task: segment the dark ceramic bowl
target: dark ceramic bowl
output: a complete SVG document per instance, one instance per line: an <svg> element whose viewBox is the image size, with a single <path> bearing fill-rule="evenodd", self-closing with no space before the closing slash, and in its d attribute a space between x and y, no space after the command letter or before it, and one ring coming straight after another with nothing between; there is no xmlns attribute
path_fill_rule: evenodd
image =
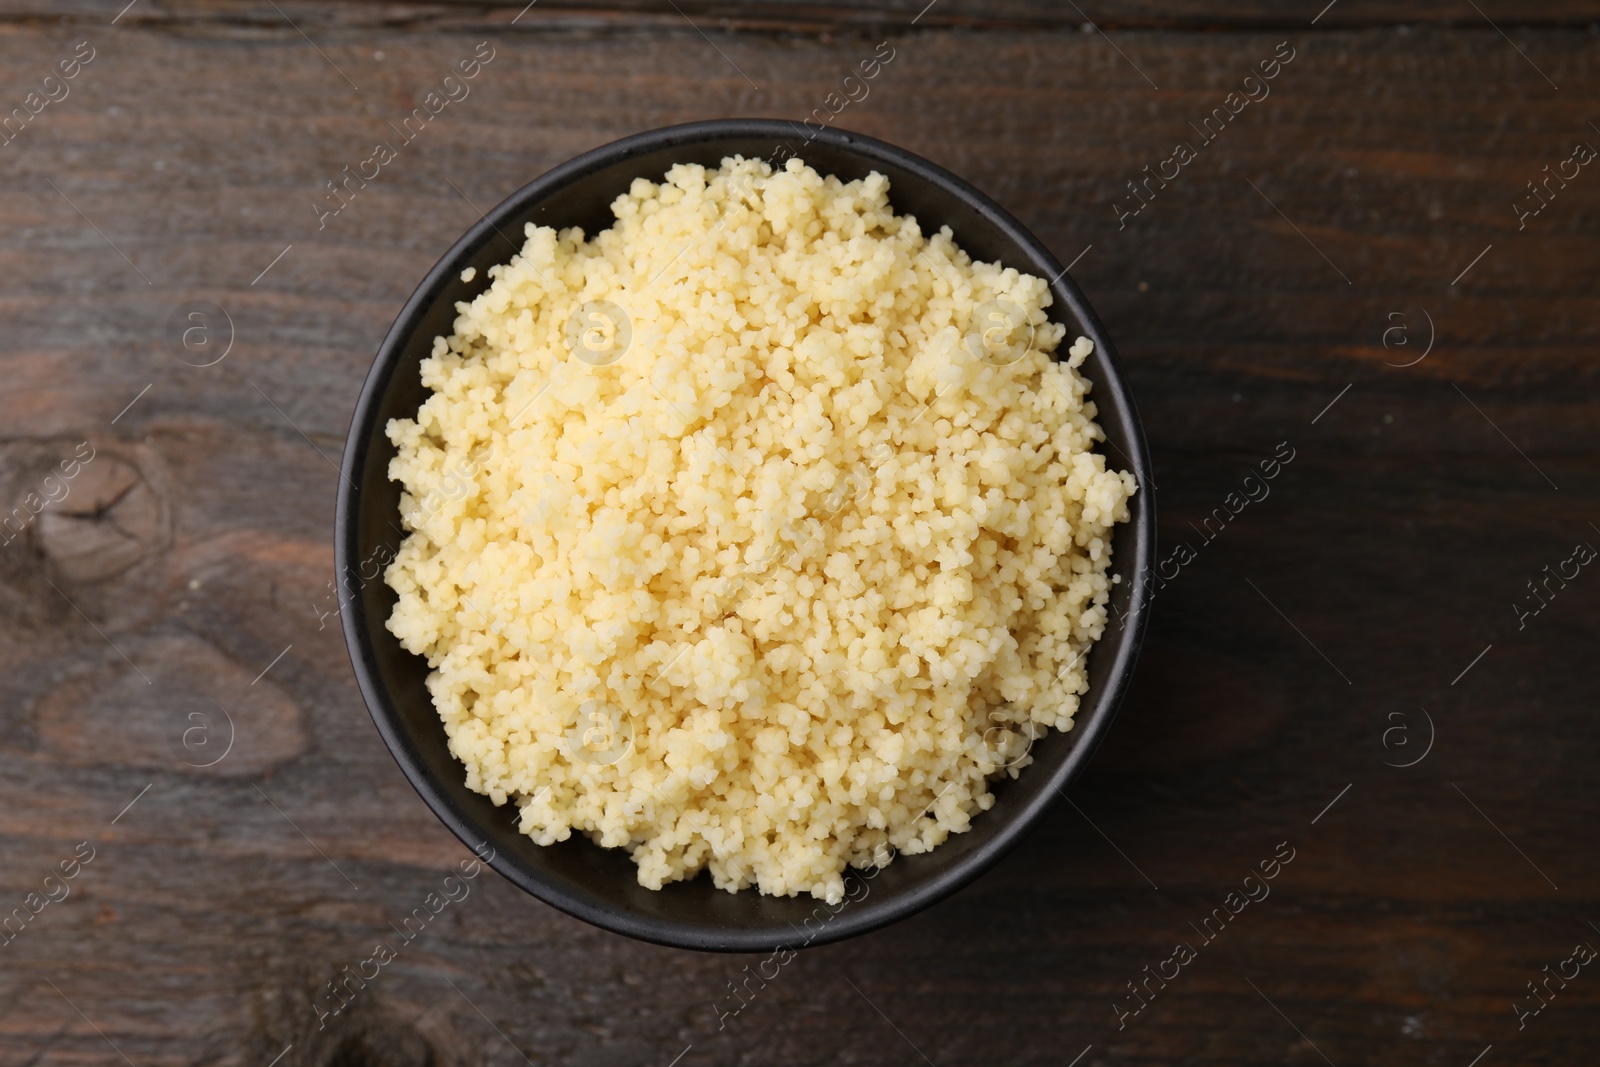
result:
<svg viewBox="0 0 1600 1067"><path fill-rule="evenodd" d="M553 906L603 928L646 941L701 950L760 951L837 941L899 920L951 894L995 863L1039 821L1089 760L1126 690L1145 629L1151 591L1154 516L1147 451L1140 424L1106 332L1056 258L1016 220L979 191L924 159L875 139L830 128L817 133L783 120L725 120L681 125L627 137L558 166L513 194L456 242L411 295L378 351L355 408L343 461L336 517L336 562L344 596L343 628L357 678L378 730L412 785L449 829L515 884ZM794 153L820 172L851 181L877 170L890 178L893 209L915 215L926 234L948 224L967 253L1054 280L1052 317L1096 344L1082 371L1093 384L1099 422L1111 444L1108 460L1136 474L1140 488L1131 503L1132 518L1114 534L1114 567L1125 578L1113 591L1113 621L1089 658L1090 685L1070 733L1051 732L1033 746L1034 763L1015 780L996 783L994 806L929 854L898 857L868 880L852 873L847 881L848 901L832 908L809 896L776 899L749 889L733 894L716 889L706 875L653 892L637 885L635 867L624 850L603 849L580 836L543 848L516 830L516 810L469 791L424 684L425 660L403 650L384 625L397 599L380 575L399 545L400 486L385 473L394 452L384 433L388 419L414 416L426 394L418 370L435 337L451 333L457 301L469 301L489 286L488 267L512 258L526 222L598 232L613 223L608 206L638 176L659 181L672 164L689 161L714 168L732 154L775 160ZM459 279L466 267L477 268L473 282Z"/></svg>

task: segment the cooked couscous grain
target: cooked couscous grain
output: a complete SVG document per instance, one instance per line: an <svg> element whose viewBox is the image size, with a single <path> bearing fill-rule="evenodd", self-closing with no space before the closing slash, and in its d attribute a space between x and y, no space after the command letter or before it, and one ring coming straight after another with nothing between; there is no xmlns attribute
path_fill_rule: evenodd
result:
<svg viewBox="0 0 1600 1067"><path fill-rule="evenodd" d="M414 418L389 422L408 535L385 577L399 597L388 625L406 649L427 657L431 696L471 789L519 805L521 830L546 845L582 831L603 846L630 849L641 884L652 888L708 870L718 887L841 899L844 869L932 849L993 803L987 780L1025 767L1032 740L1048 727L1067 730L1087 685L1085 655L1105 627L1112 525L1127 518L1133 475L1106 468L1081 363L1093 348L1080 336L1062 363L1051 359L1066 330L1046 317L1051 298L1045 281L962 253L947 228L926 237L913 217L894 215L883 175L845 183L791 159L782 169L734 157L715 170L680 164L659 184L640 179L613 204L616 224L592 237L528 225L521 255L498 267L421 366L430 395Z"/></svg>

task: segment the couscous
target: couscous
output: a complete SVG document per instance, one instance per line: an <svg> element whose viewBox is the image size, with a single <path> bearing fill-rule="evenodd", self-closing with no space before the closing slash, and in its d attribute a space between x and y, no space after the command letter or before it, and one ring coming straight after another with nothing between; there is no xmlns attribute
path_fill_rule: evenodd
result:
<svg viewBox="0 0 1600 1067"><path fill-rule="evenodd" d="M706 871L718 887L840 900L845 869L934 848L991 805L990 778L1026 767L1030 744L1048 728L1068 730L1087 682L1085 656L1106 625L1112 526L1128 518L1134 476L1106 466L1081 364L1093 346L1080 336L1054 361L1066 329L1049 319L1046 281L963 254L948 229L925 235L914 217L894 214L883 175L843 183L792 159L783 167L732 157L718 169L676 165L660 184L641 179L613 203L615 224L595 236L528 225L521 254L497 267L421 366L430 395L415 417L388 423L407 536L385 576L399 598L388 624L405 648L428 659L430 693L471 788L520 809L520 829L547 845L581 831L603 846L629 849L641 884L653 888Z"/></svg>

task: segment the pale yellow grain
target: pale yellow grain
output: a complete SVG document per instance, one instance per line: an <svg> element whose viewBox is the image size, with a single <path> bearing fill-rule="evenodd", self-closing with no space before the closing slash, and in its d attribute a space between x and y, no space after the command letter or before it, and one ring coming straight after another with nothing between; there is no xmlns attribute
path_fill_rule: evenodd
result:
<svg viewBox="0 0 1600 1067"><path fill-rule="evenodd" d="M414 418L389 423L407 536L385 577L399 596L388 627L432 668L427 685L470 788L519 807L521 830L545 846L582 832L604 846L630 849L642 885L655 888L706 870L719 887L842 899L844 870L934 848L994 803L988 780L1026 767L1030 742L1048 728L1068 730L1087 686L1086 655L1106 627L1112 526L1127 519L1134 477L1106 466L1082 365L1093 345L1077 337L1062 363L1049 356L1065 338L1044 280L966 257L946 229L926 236L914 218L894 215L882 175L844 184L792 160L782 169L734 157L717 170L678 165L661 184L639 179L613 205L616 224L592 237L528 225L521 254L488 270L489 288L467 304L421 367L430 394ZM602 301L626 309L633 341L621 360L599 368L574 358L566 337L573 314ZM1034 331L1027 355L1003 368L976 357L969 342L979 306L999 298L1019 307ZM593 701L619 709L633 741L613 764L575 760L566 733Z"/></svg>

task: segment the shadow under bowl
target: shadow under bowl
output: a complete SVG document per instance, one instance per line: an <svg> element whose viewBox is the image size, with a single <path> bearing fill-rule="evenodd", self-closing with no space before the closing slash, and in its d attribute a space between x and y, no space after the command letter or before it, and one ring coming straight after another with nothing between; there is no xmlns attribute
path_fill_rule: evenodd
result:
<svg viewBox="0 0 1600 1067"><path fill-rule="evenodd" d="M838 941L904 918L963 887L1014 847L1087 763L1124 696L1145 630L1151 591L1154 513L1146 445L1135 408L1102 325L1052 254L1011 216L978 190L924 159L878 140L836 129L816 131L778 120L718 120L653 130L598 148L553 169L510 196L454 244L412 294L382 343L358 399L344 453L336 516L336 567L344 596L343 629L359 685L380 734L415 789L450 830L511 882L564 912L609 930L646 941L691 949L752 952ZM623 849L603 849L582 836L543 848L516 829L516 809L468 790L426 686L427 663L402 648L385 626L397 598L381 577L398 548L401 487L386 476L395 451L384 431L390 418L412 418L428 395L418 370L436 336L451 334L458 301L470 301L489 286L488 268L517 254L525 224L582 228L589 236L613 224L609 206L638 176L657 181L676 162L715 167L735 153L775 163L793 153L820 172L849 181L877 171L889 177L893 210L916 216L925 234L947 224L967 254L1053 280L1052 318L1096 345L1080 371L1091 381L1109 463L1133 471L1140 487L1113 538L1114 566L1124 579L1112 588L1112 623L1089 657L1089 685L1070 733L1051 731L1032 746L1033 763L1015 779L994 783L995 805L929 854L897 857L882 869L847 876L847 901L832 907L807 895L787 898L717 890L706 874L653 891L637 885L635 866ZM467 267L477 268L473 282L460 280Z"/></svg>

